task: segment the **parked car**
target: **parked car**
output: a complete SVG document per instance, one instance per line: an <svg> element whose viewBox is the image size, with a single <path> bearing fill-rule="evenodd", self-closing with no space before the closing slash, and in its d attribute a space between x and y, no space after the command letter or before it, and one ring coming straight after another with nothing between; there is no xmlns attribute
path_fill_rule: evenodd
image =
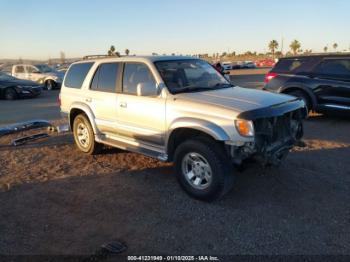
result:
<svg viewBox="0 0 350 262"><path fill-rule="evenodd" d="M256 68L256 66L254 62L250 61L246 61L241 64L241 68L245 69L249 69Z"/></svg>
<svg viewBox="0 0 350 262"><path fill-rule="evenodd" d="M27 80L24 80L18 79L7 74L3 72L0 72L0 98L8 100L12 100L23 97L35 97L39 95L40 95L42 88L40 85L35 82Z"/></svg>
<svg viewBox="0 0 350 262"><path fill-rule="evenodd" d="M267 58L268 59L264 59L256 61L255 64L258 67L273 67L276 63L277 62L273 59Z"/></svg>
<svg viewBox="0 0 350 262"><path fill-rule="evenodd" d="M223 62L222 65L224 69L224 71L227 71L232 70L232 63L230 62Z"/></svg>
<svg viewBox="0 0 350 262"><path fill-rule="evenodd" d="M301 98L306 105L309 111L342 110L350 110L350 54L336 54L334 55L318 55L281 58L272 70L265 76L265 85L264 89L272 92L285 93Z"/></svg>
<svg viewBox="0 0 350 262"><path fill-rule="evenodd" d="M285 157L293 146L301 139L303 131L302 120L305 114L304 102L294 97L238 87L234 86L205 61L191 57L161 56L140 57L129 56L127 57L85 60L72 64L66 74L60 94L61 112L67 115L77 148L87 154L95 154L104 144L143 154L163 161L174 162L178 180L187 193L196 198L206 200L216 199L229 191L234 182L233 165L239 165L246 159L255 157L264 164L279 164Z"/></svg>
<svg viewBox="0 0 350 262"><path fill-rule="evenodd" d="M17 78L22 79L31 80L45 86L43 87L48 90L60 88L62 83L62 80L65 74L57 71L45 64L30 65L26 64L19 64L17 65L13 65L11 69L11 75Z"/></svg>

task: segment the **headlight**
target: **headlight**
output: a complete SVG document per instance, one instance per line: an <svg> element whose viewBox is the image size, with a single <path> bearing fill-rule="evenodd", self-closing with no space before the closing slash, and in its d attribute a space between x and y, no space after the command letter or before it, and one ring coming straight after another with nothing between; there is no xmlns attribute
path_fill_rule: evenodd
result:
<svg viewBox="0 0 350 262"><path fill-rule="evenodd" d="M246 137L250 137L254 136L254 127L253 122L249 120L244 120L239 119L235 120L235 125L237 130L239 134Z"/></svg>

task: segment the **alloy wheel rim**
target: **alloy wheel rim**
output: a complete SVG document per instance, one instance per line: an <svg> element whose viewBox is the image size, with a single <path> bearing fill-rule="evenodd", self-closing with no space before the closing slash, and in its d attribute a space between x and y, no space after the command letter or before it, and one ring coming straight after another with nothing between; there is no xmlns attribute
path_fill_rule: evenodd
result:
<svg viewBox="0 0 350 262"><path fill-rule="evenodd" d="M87 126L83 123L79 123L77 127L77 138L79 142L79 143L83 148L87 148L89 146L90 142L90 137L89 132Z"/></svg>
<svg viewBox="0 0 350 262"><path fill-rule="evenodd" d="M185 155L182 161L182 172L185 178L190 185L194 188L202 190L208 188L212 182L212 170L207 160L201 155L198 153L192 152Z"/></svg>

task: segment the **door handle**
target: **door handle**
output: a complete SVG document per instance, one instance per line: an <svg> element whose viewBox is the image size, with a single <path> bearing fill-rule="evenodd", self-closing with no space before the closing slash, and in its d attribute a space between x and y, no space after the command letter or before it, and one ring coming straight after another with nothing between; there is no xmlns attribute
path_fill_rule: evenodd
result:
<svg viewBox="0 0 350 262"><path fill-rule="evenodd" d="M127 103L125 102L120 102L120 107L125 108L127 108Z"/></svg>
<svg viewBox="0 0 350 262"><path fill-rule="evenodd" d="M85 101L88 102L92 102L92 99L90 98L86 98Z"/></svg>

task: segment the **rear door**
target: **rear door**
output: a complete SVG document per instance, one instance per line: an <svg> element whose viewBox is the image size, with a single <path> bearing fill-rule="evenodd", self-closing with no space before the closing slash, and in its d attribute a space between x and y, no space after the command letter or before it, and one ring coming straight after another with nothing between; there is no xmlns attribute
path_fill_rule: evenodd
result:
<svg viewBox="0 0 350 262"><path fill-rule="evenodd" d="M348 58L326 58L321 61L314 69L315 77L315 83L316 87L314 90L320 104L327 104L339 106L350 106L350 57Z"/></svg>
<svg viewBox="0 0 350 262"><path fill-rule="evenodd" d="M90 84L90 87L86 95L86 101L89 105L93 112L95 116L95 121L98 128L100 132L104 133L108 133L117 134L118 101L118 97L117 92L121 71L121 63L114 62L112 63L101 63L97 68Z"/></svg>

